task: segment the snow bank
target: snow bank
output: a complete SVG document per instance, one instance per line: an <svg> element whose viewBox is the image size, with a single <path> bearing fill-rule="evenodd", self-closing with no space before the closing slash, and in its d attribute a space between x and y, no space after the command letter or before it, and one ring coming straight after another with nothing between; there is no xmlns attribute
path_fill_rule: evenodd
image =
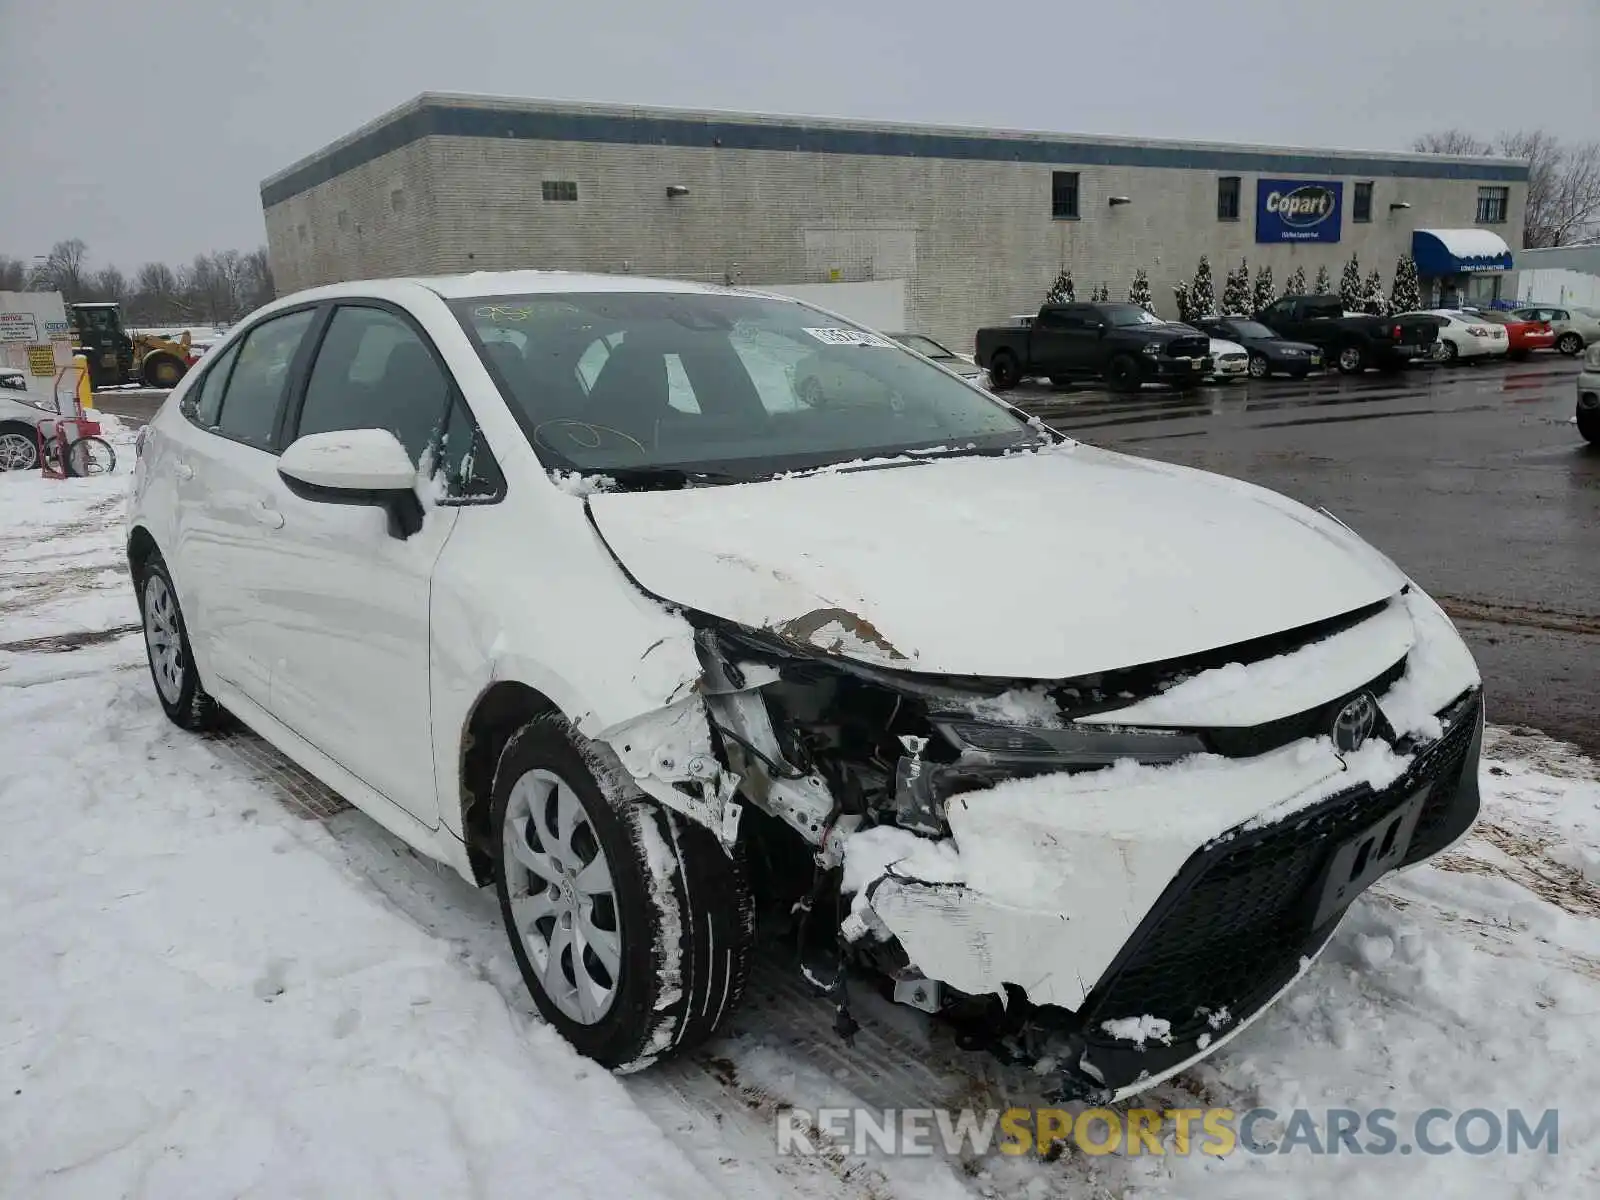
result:
<svg viewBox="0 0 1600 1200"><path fill-rule="evenodd" d="M297 820L167 722L153 703L136 638L128 638L112 674L1 691L0 756L52 768L10 773L0 791L7 836L0 846L0 950L8 968L0 999L0 1073L12 1087L0 1136L7 1185L25 1196L195 1195L502 1196L536 1188L559 1196L704 1196L707 1183L634 1106L615 1078L579 1058L548 1029L510 1011L496 988L464 969L453 947L410 924L339 867L320 828Z"/></svg>

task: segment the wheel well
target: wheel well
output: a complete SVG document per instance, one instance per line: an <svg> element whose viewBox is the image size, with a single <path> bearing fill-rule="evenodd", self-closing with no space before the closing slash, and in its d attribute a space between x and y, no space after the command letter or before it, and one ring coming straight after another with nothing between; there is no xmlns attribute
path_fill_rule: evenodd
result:
<svg viewBox="0 0 1600 1200"><path fill-rule="evenodd" d="M494 869L489 821L494 771L504 745L511 735L534 717L560 709L545 696L524 684L503 680L490 686L477 701L463 733L460 756L460 794L462 826L476 882L482 887L493 880Z"/></svg>
<svg viewBox="0 0 1600 1200"><path fill-rule="evenodd" d="M127 556L131 578L137 583L145 563L157 552L157 546L153 538L145 528L141 526L135 527L129 536L127 546Z"/></svg>

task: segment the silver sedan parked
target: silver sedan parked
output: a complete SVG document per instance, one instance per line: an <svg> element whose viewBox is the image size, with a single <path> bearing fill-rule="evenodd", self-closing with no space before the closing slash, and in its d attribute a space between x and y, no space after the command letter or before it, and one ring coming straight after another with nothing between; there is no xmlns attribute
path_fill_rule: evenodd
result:
<svg viewBox="0 0 1600 1200"><path fill-rule="evenodd" d="M1514 310L1510 315L1516 320L1549 322L1556 335L1555 348L1564 355L1576 356L1586 347L1600 342L1600 310L1579 306L1556 306L1535 305Z"/></svg>

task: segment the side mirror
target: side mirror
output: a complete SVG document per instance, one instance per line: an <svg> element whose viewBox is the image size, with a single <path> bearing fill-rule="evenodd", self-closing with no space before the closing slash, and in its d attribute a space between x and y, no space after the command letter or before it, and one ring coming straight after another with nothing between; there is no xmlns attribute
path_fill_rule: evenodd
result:
<svg viewBox="0 0 1600 1200"><path fill-rule="evenodd" d="M376 428L311 434L294 441L279 458L278 473L290 491L303 499L317 502L382 507L388 515L388 534L403 541L422 528L423 509L416 492L417 468L394 433Z"/></svg>

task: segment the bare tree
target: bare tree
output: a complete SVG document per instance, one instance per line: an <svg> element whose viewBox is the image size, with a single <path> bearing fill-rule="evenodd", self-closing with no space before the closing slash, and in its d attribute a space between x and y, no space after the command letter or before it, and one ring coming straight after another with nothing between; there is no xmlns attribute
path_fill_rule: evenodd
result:
<svg viewBox="0 0 1600 1200"><path fill-rule="evenodd" d="M1412 149L1422 153L1464 156L1488 156L1495 153L1495 146L1466 131L1455 129L1425 133L1413 140Z"/></svg>
<svg viewBox="0 0 1600 1200"><path fill-rule="evenodd" d="M241 262L242 310L247 313L275 299L275 287L266 248L261 247L243 256Z"/></svg>
<svg viewBox="0 0 1600 1200"><path fill-rule="evenodd" d="M176 272L168 265L161 263L147 263L137 271L134 284L134 292L129 305L129 316L136 323L158 323L188 317L190 313L187 303L181 294L181 284Z"/></svg>
<svg viewBox="0 0 1600 1200"><path fill-rule="evenodd" d="M0 291L23 291L29 272L29 265L25 260L17 259L4 255L0 255Z"/></svg>
<svg viewBox="0 0 1600 1200"><path fill-rule="evenodd" d="M125 302L129 292L129 285L126 277L121 270L114 266L108 266L88 276L86 292L90 298L103 301Z"/></svg>
<svg viewBox="0 0 1600 1200"><path fill-rule="evenodd" d="M83 299L86 277L87 245L82 239L73 238L55 243L47 256L45 271L53 283L55 290L60 290L68 301Z"/></svg>
<svg viewBox="0 0 1600 1200"><path fill-rule="evenodd" d="M1543 130L1504 132L1490 142L1458 129L1422 135L1413 142L1413 148L1421 152L1478 156L1497 155L1527 161L1529 169L1528 192L1524 223L1523 246L1529 248L1567 245L1586 239L1600 223L1600 140L1566 145Z"/></svg>

